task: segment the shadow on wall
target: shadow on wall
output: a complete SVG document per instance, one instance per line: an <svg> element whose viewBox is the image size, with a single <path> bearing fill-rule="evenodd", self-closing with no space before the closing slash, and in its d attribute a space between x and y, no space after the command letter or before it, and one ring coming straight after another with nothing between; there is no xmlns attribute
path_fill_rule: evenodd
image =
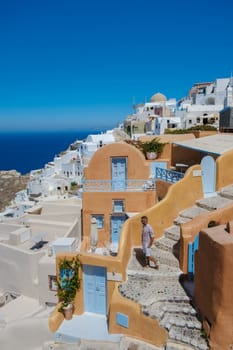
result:
<svg viewBox="0 0 233 350"><path fill-rule="evenodd" d="M198 216L193 219L187 223L181 224L181 230L180 253L180 267L184 274L188 274L188 244L193 242L197 234L203 229L207 228L211 221L215 221L219 224L223 224L230 220L232 220L233 216L233 204L229 204L223 208L207 213ZM217 158L216 163L216 190L219 190L224 187L233 184L233 151L229 151Z"/></svg>
<svg viewBox="0 0 233 350"><path fill-rule="evenodd" d="M201 176L196 176L195 174L196 170L200 170L200 165L195 165L187 170L184 178L170 187L165 198L154 206L127 220L122 229L119 246L119 251L118 258L123 259L127 251L131 251L132 247L141 245L141 223L140 219L142 215L147 215L150 223L154 229L157 239L163 235L165 229L173 225L173 221L182 210L195 204L195 200L203 198L202 183Z"/></svg>
<svg viewBox="0 0 233 350"><path fill-rule="evenodd" d="M184 178L170 187L165 198L154 206L135 216L127 220L122 227L119 245L119 252L117 257L109 257L92 254L80 254L80 263L96 266L105 266L108 273L114 270L114 274L121 274L121 284L126 278L126 270L132 251L133 247L141 246L141 221L140 219L142 215L147 215L150 223L153 227L156 233L156 239L163 235L164 229L172 225L174 220L180 211L193 205L196 200L203 197L201 176L194 176L195 170L200 170L199 164L187 170ZM109 329L111 333L122 333L142 339L144 339L153 344L163 344L167 337L166 331L162 328L153 320L143 315L140 305L134 302L129 302L129 300L121 296L118 291L118 282L114 281L108 281L109 319ZM56 310L51 316L49 321L50 329L54 332L62 321ZM122 312L124 314L124 318L129 320L129 328L125 328L117 324L117 315ZM80 288L80 293L77 299L77 309L79 314L83 312L83 288ZM156 332L148 331L153 329L156 328Z"/></svg>
<svg viewBox="0 0 233 350"><path fill-rule="evenodd" d="M216 190L219 190L224 187L233 184L233 151L231 150L218 157L216 161Z"/></svg>
<svg viewBox="0 0 233 350"><path fill-rule="evenodd" d="M201 176L194 176L193 171L201 169L199 165L189 169L183 179L170 187L165 198L154 206L126 221L122 228L120 239L118 258L122 265L122 271L125 275L126 268L132 252L133 247L141 246L141 221L140 219L142 215L147 215L150 223L156 231L156 238L162 236L164 229L172 225L173 221L177 216L180 211L194 204L196 200L203 197ZM111 333L122 333L145 340L150 343L158 345L162 345L166 341L167 335L166 331L160 327L156 321L144 316L140 305L121 296L118 290L118 284L116 284L114 290L109 307L109 327ZM132 326L128 328L121 327L117 322L117 316L120 312L128 322L126 323ZM140 248L135 249L138 260L144 263L142 255L140 253ZM153 328L153 332L147 332ZM192 191L188 191L191 187ZM186 196L182 195L186 192ZM136 323L133 321L137 319Z"/></svg>
<svg viewBox="0 0 233 350"><path fill-rule="evenodd" d="M181 232L180 255L180 267L184 274L188 274L188 244L194 241L197 234L202 230L210 227L211 223L214 222L218 225L224 224L230 220L233 220L233 203L230 203L223 208L210 212L202 214L188 222L181 225ZM212 225L215 226L217 225Z"/></svg>
<svg viewBox="0 0 233 350"><path fill-rule="evenodd" d="M125 271L132 251L132 247L141 245L141 227L140 216L147 215L150 223L153 227L156 233L156 238L162 236L165 229L173 224L174 219L178 216L179 212L194 205L197 200L203 198L202 181L200 170L200 165L196 165L188 169L184 178L169 188L167 194L164 199L152 207L128 220L123 227L120 240L118 258L122 262L123 270ZM140 308L138 309L136 303L130 302L119 295L118 287L116 284L110 305L110 330L114 333L122 331L122 327L116 324L117 313L122 312L127 317L135 317L136 313L139 321L139 332L137 335L156 345L153 335L149 334L145 335L143 325L145 321L142 317L146 317L142 313ZM229 206L223 215L224 210L219 211L219 216L216 217L216 212L205 218L206 227L212 221L218 222L225 214L228 219L233 207ZM219 182L221 179L221 175L226 173L224 171L224 165L231 159L231 154L229 154L218 161L219 169ZM233 183L233 175L229 175L223 185ZM135 336L135 328L125 331L126 334ZM156 338L158 343L160 329L157 328ZM160 334L160 342L164 338L165 334ZM197 230L197 226L193 225L193 229ZM128 304L128 311L125 305L126 301ZM195 224L199 223L197 219Z"/></svg>

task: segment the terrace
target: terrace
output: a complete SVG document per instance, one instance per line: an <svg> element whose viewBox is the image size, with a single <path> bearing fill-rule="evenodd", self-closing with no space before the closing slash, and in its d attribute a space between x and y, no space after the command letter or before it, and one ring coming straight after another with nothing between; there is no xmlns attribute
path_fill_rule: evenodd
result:
<svg viewBox="0 0 233 350"><path fill-rule="evenodd" d="M151 191L155 191L155 183L156 179L160 179L170 183L175 183L184 177L184 174L173 170L169 170L161 168L156 168L154 174L148 179L135 179L114 181L110 180L89 180L83 179L83 192L132 192Z"/></svg>

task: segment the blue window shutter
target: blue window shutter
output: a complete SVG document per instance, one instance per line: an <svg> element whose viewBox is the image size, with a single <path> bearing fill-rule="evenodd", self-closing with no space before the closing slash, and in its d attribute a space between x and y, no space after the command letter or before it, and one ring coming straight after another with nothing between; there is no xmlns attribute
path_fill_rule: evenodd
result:
<svg viewBox="0 0 233 350"><path fill-rule="evenodd" d="M122 213L124 210L124 204L123 200L114 200L113 209L114 207L113 211L115 212Z"/></svg>
<svg viewBox="0 0 233 350"><path fill-rule="evenodd" d="M116 324L117 324L123 327L128 328L128 316L124 314L120 313L116 313Z"/></svg>
<svg viewBox="0 0 233 350"><path fill-rule="evenodd" d="M104 216L102 215L92 215L92 218L93 216L96 220L97 222L97 227L98 229L102 229L104 226Z"/></svg>

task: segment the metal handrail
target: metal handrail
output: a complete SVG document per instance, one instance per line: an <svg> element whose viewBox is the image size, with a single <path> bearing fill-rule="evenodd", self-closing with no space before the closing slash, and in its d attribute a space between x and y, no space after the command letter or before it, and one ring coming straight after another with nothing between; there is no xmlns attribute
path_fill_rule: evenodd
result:
<svg viewBox="0 0 233 350"><path fill-rule="evenodd" d="M155 168L155 172L152 179L132 179L123 181L121 180L117 181L107 180L91 180L83 179L82 184L83 182L83 192L129 192L154 191L156 188L155 183L156 179L160 179L170 183L174 183L178 181L184 177L183 173L178 172L161 168Z"/></svg>
<svg viewBox="0 0 233 350"><path fill-rule="evenodd" d="M154 182L148 179L136 179L138 180L132 179L123 181L101 180L88 180L84 179L83 182L83 192L135 192L139 192L149 190L155 190L155 187Z"/></svg>
<svg viewBox="0 0 233 350"><path fill-rule="evenodd" d="M164 169L162 168L155 168L155 179L160 179L170 183L175 183L182 179L184 176L184 174L176 171Z"/></svg>

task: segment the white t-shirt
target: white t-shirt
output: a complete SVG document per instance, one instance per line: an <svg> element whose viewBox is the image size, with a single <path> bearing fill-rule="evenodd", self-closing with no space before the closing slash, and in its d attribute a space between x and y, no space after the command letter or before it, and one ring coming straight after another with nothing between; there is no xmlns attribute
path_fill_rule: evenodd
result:
<svg viewBox="0 0 233 350"><path fill-rule="evenodd" d="M149 248L148 247L150 243L151 237L152 239L155 235L153 229L150 224L147 224L143 226L142 231L142 245L143 249Z"/></svg>

